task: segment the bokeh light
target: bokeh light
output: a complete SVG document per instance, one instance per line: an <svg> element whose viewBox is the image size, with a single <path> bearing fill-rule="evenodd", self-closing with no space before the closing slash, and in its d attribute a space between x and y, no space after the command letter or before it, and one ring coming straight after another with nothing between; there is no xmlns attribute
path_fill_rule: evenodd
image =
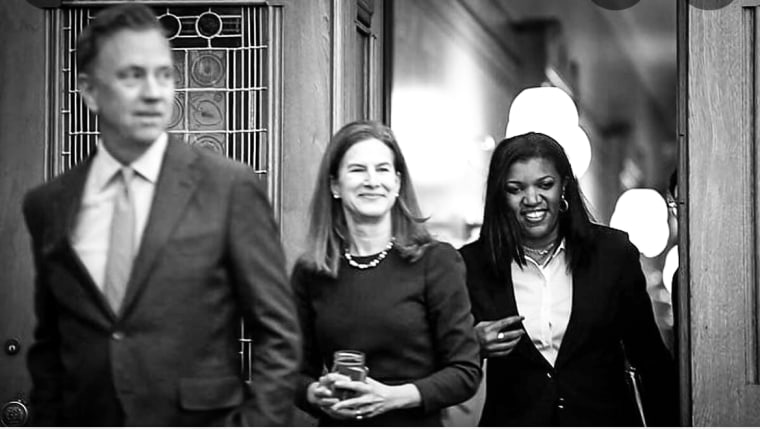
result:
<svg viewBox="0 0 760 429"><path fill-rule="evenodd" d="M561 89L554 87L535 87L522 90L514 100L510 108L506 131L506 137L511 137L529 132L539 132L550 136L563 146L572 166L573 172L577 178L582 177L589 167L591 159L591 148L588 136L578 123L579 118L577 108L570 96Z"/></svg>
<svg viewBox="0 0 760 429"><path fill-rule="evenodd" d="M627 232L632 243L637 246L640 252L646 256L652 258L662 253L666 246L670 232L668 224L668 213L666 203L660 193L653 189L643 188L636 188L625 191L618 199L610 221L610 226Z"/></svg>
<svg viewBox="0 0 760 429"><path fill-rule="evenodd" d="M668 292L672 294L672 284L673 276L675 272L679 265L679 260L678 247L679 246L675 245L667 252L663 269L663 283Z"/></svg>

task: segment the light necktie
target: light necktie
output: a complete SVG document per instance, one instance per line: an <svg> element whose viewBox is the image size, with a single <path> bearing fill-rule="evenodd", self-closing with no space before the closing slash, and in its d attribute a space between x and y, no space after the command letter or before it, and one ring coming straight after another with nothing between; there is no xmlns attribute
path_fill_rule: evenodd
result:
<svg viewBox="0 0 760 429"><path fill-rule="evenodd" d="M129 167L123 167L114 179L116 190L113 214L110 231L110 235L105 274L104 293L114 312L118 314L130 276L134 255L135 227L135 213L133 201L133 197L130 192L130 184L135 172Z"/></svg>

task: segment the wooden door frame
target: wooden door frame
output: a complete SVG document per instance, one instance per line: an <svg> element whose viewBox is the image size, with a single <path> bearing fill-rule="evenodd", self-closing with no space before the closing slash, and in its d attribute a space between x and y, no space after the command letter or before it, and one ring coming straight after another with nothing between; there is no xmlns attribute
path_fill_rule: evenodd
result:
<svg viewBox="0 0 760 429"><path fill-rule="evenodd" d="M678 340L677 349L679 405L680 426L692 426L691 365L691 344L689 289L690 279L688 267L689 247L688 206L685 202L689 196L688 181L689 173L688 138L688 0L677 0L677 119L678 141L677 146L678 154L677 169L678 197L677 201L678 213L678 230L679 266L677 282L678 286L676 291L678 300L678 308L673 309L673 317L678 319Z"/></svg>
<svg viewBox="0 0 760 429"><path fill-rule="evenodd" d="M760 420L760 333L758 329L760 301L758 289L760 274L760 216L758 150L760 68L758 57L760 37L760 0L736 0L715 8L706 8L679 0L679 78L679 130L681 194L683 201L680 222L681 266L679 296L684 300L679 304L682 340L679 361L682 365L682 410L685 423L699 425L757 425Z"/></svg>

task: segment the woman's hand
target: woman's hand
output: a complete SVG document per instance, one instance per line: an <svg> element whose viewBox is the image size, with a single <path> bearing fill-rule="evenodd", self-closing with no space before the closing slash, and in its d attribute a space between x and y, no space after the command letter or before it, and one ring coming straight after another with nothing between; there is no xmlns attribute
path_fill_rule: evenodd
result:
<svg viewBox="0 0 760 429"><path fill-rule="evenodd" d="M307 401L312 404L318 407L329 416L334 419L338 419L342 420L355 418L355 413L351 410L333 410L333 406L340 401L335 395L334 388L337 381L350 381L350 377L335 373L328 373L319 378L319 380L310 384L307 389Z"/></svg>
<svg viewBox="0 0 760 429"><path fill-rule="evenodd" d="M409 408L421 405L421 397L418 388L411 383L395 386L389 386L367 377L365 382L347 381L339 381L335 383L335 387L355 391L358 396L337 403L332 406L332 411L343 413L350 413L354 419L372 418L394 409Z"/></svg>
<svg viewBox="0 0 760 429"><path fill-rule="evenodd" d="M511 353L521 338L526 332L518 326L525 317L517 315L493 321L482 321L475 325L475 330L480 344L481 354L483 358L505 356Z"/></svg>

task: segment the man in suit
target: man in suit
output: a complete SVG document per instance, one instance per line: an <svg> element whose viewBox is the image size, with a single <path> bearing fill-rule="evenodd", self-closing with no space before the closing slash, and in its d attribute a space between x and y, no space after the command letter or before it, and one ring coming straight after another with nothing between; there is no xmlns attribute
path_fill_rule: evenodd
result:
<svg viewBox="0 0 760 429"><path fill-rule="evenodd" d="M103 10L81 35L77 48L79 87L86 104L99 117L100 143L95 154L72 170L31 191L24 200L24 214L31 237L36 269L35 309L38 320L28 362L33 382L31 397L32 424L39 426L69 425L120 426L288 425L290 421L296 373L300 357L300 334L278 234L267 198L249 167L180 142L165 132L172 112L174 92L172 54L158 22L149 7L127 4ZM239 327L242 316L253 339L250 383L241 378Z"/></svg>

